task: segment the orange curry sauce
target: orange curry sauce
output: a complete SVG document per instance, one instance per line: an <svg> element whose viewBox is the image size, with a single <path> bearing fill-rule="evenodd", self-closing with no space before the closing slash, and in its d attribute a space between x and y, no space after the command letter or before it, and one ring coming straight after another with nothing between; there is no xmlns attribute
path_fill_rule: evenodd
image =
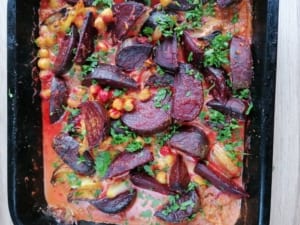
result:
<svg viewBox="0 0 300 225"><path fill-rule="evenodd" d="M40 78L42 86L41 94L42 99L43 127L43 148L45 196L49 206L49 210L59 219L69 222L80 220L118 224L138 225L145 224L154 225L173 224L161 220L154 216L154 212L168 201L168 196L151 191L135 187L138 191L136 199L132 205L123 212L116 214L107 214L100 211L86 201L68 201L68 196L73 189L69 183L65 181L53 183L53 173L63 163L52 147L53 138L62 131L66 123L69 112L66 112L61 120L51 125L49 118L49 102L51 81L54 76L51 65L55 62L57 48L64 37L64 32L58 31L53 27L41 24L37 45L47 53L39 52ZM192 181L196 183L200 198L201 208L194 218L178 224L203 225L234 225L240 215L241 199L221 191L209 183L194 172L195 160L190 157L184 156L184 160L186 164ZM242 0L242 2L226 9L221 9L214 3L215 17L205 16L205 22L201 29L202 34L208 34L215 30L220 30L224 33L229 32L235 35L244 36L251 44L252 22L251 0ZM54 12L65 6L72 7L63 0L41 0L39 13L41 22ZM93 7L85 7L79 2L76 6L80 12L74 17L70 16L68 19L78 27L83 26L84 12L92 11L97 18L100 12ZM217 143L216 132L197 118L190 123L202 129L209 138L210 150ZM86 177L87 183L94 183L101 193L98 197L105 196L109 188L115 181L102 181L96 177ZM169 157L157 154L155 159L158 165L161 163L171 166L174 161L176 149L172 149ZM113 45L104 31L102 40L96 43L95 51L99 50L117 48ZM245 140L244 133L245 121L238 120L239 127L235 131L233 139ZM243 187L241 179L242 169L240 165L233 168L226 168L231 172L236 173L232 180ZM145 79L149 76L144 70L143 73L133 72L130 75L144 87ZM68 85L71 93L75 93L80 84L75 78L70 78ZM124 146L111 146L109 136L100 145L102 149L116 148L121 151ZM211 95L206 93L202 111L207 112L206 102L212 99ZM137 98L140 91L125 94L131 98ZM90 94L88 89L83 89L88 95L88 100L98 100ZM160 182L166 182L168 174L164 173L162 180L156 176ZM235 24L231 21L234 15L238 15L238 20ZM80 67L73 66L72 69L80 73ZM244 146L237 147L237 151L244 152ZM114 64L114 57L109 57L109 63ZM179 50L179 60L182 60L182 54ZM59 26L69 26L70 22ZM70 109L74 105L68 101ZM209 89L204 83L204 90ZM126 179L127 173L121 178ZM238 160L242 162L242 155ZM154 6L160 2L154 2ZM153 152L155 147L151 147ZM85 183L84 178L81 183Z"/></svg>

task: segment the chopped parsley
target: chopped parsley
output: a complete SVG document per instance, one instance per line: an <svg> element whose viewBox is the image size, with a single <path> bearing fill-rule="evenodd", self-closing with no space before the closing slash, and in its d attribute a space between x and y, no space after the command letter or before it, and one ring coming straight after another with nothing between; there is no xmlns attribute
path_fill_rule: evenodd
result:
<svg viewBox="0 0 300 225"><path fill-rule="evenodd" d="M142 33L148 37L151 37L154 31L154 29L150 27L145 27L142 32L144 32Z"/></svg>
<svg viewBox="0 0 300 225"><path fill-rule="evenodd" d="M179 204L178 201L180 197L178 196L180 195L175 195L173 196L169 196L169 203L166 207L162 212L162 214L164 214L166 216L173 212L179 211L180 210L185 211L190 207L194 207L195 205L195 204L192 200L188 200Z"/></svg>
<svg viewBox="0 0 300 225"><path fill-rule="evenodd" d="M104 152L100 152L96 157L95 162L95 168L97 175L101 178L103 178L105 175L111 163L112 159L110 153L106 151L102 151Z"/></svg>
<svg viewBox="0 0 300 225"><path fill-rule="evenodd" d="M162 108L164 104L163 105L163 100L165 100L167 96L170 96L171 94L171 92L169 88L159 88L154 97L154 106L157 108ZM169 106L166 106L168 107L163 109L169 109Z"/></svg>
<svg viewBox="0 0 300 225"><path fill-rule="evenodd" d="M179 127L179 125L177 124L172 124L170 128L169 127L169 132L160 133L156 134L156 144L160 146L161 147L169 140L170 140L177 131Z"/></svg>
<svg viewBox="0 0 300 225"><path fill-rule="evenodd" d="M160 30L161 31L163 36L168 37L172 37L174 33L174 28L176 27L177 23L176 16L172 16L167 14L161 15L163 16L158 17L156 21Z"/></svg>
<svg viewBox="0 0 300 225"><path fill-rule="evenodd" d="M143 167L146 173L151 176L155 176L155 175L151 166L149 165L144 165L144 167Z"/></svg>
<svg viewBox="0 0 300 225"><path fill-rule="evenodd" d="M77 188L81 186L81 181L78 176L74 173L68 173L67 176L67 181L69 185L73 188Z"/></svg>
<svg viewBox="0 0 300 225"><path fill-rule="evenodd" d="M229 32L225 35L219 34L213 39L209 47L205 49L204 58L204 66L206 67L210 66L221 67L222 65L226 65L230 63L228 58L229 52L229 42L232 38L232 36Z"/></svg>
<svg viewBox="0 0 300 225"><path fill-rule="evenodd" d="M125 94L126 91L125 90L115 89L113 93L114 98L115 97L119 97Z"/></svg>
<svg viewBox="0 0 300 225"><path fill-rule="evenodd" d="M253 103L251 102L248 107L245 113L247 115L249 115L251 111L253 108Z"/></svg>
<svg viewBox="0 0 300 225"><path fill-rule="evenodd" d="M94 0L92 4L94 6L100 6L104 8L111 8L113 4L113 1L111 0Z"/></svg>
<svg viewBox="0 0 300 225"><path fill-rule="evenodd" d="M231 21L232 24L235 24L239 22L239 14L237 13L235 13L232 18Z"/></svg>
<svg viewBox="0 0 300 225"><path fill-rule="evenodd" d="M243 89L238 91L234 91L233 96L234 94L234 97L242 99L248 99L250 95L250 91L247 87L246 89Z"/></svg>
<svg viewBox="0 0 300 225"><path fill-rule="evenodd" d="M139 150L143 148L143 143L139 141L135 141L135 140L133 141L127 145L126 149L125 147L126 151L130 152L134 152Z"/></svg>

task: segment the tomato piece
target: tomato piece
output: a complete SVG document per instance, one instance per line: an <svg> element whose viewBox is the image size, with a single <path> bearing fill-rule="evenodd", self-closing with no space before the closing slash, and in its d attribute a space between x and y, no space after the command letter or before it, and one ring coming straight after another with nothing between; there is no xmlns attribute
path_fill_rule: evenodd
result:
<svg viewBox="0 0 300 225"><path fill-rule="evenodd" d="M160 150L160 154L164 156L168 156L167 155L171 154L171 149L167 146L163 146Z"/></svg>

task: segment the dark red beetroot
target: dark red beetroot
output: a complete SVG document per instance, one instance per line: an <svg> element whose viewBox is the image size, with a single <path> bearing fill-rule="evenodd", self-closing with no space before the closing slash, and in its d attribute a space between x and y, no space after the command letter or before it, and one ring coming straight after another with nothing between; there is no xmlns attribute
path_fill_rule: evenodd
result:
<svg viewBox="0 0 300 225"><path fill-rule="evenodd" d="M195 41L187 31L184 31L183 37L183 41L184 53L186 61L190 63L195 66L195 67L200 68L202 67L204 55L204 51L201 49L199 47L196 43ZM187 60L191 57L190 54L192 54L192 58L189 60Z"/></svg>
<svg viewBox="0 0 300 225"><path fill-rule="evenodd" d="M154 60L156 64L167 70L172 72L176 72L178 68L178 61L177 57L178 51L176 35L175 35L172 37L166 38L156 47Z"/></svg>
<svg viewBox="0 0 300 225"><path fill-rule="evenodd" d="M89 145L89 147L93 147L100 143L104 138L108 130L109 126L109 119L107 115L106 111L104 107L98 103L94 101L87 101L89 102L85 102L80 105L82 119L84 120L87 138Z"/></svg>
<svg viewBox="0 0 300 225"><path fill-rule="evenodd" d="M131 129L137 133L141 135L151 135L163 131L171 124L172 120L168 110L164 110L163 108L159 108L155 107L153 98L146 102L135 101L135 111L128 113L123 114L121 118L122 122ZM164 104L169 104L169 97L164 101Z"/></svg>
<svg viewBox="0 0 300 225"><path fill-rule="evenodd" d="M204 159L206 158L209 150L209 142L207 137L205 133L199 129L195 127L190 127L184 126L178 133L174 134L172 138L168 141L169 146L185 153L195 158Z"/></svg>
<svg viewBox="0 0 300 225"><path fill-rule="evenodd" d="M91 6L93 4L94 0L83 0L85 6ZM67 3L73 5L77 4L79 1L80 0L66 0Z"/></svg>
<svg viewBox="0 0 300 225"><path fill-rule="evenodd" d="M171 2L167 7L168 10L175 11L187 11L192 9L195 8L195 5L190 3L190 1L186 0L177 0L175 3Z"/></svg>
<svg viewBox="0 0 300 225"><path fill-rule="evenodd" d="M208 106L227 115L229 115L232 117L239 119L245 119L245 112L246 112L248 107L246 103L243 100L236 98L231 97L227 102L223 103L216 100L212 100L208 102L207 101L207 106Z"/></svg>
<svg viewBox="0 0 300 225"><path fill-rule="evenodd" d="M80 65L84 63L86 59L94 50L94 39L96 35L96 30L93 25L94 23L94 19L93 14L92 12L88 12L85 17L83 25L80 32L80 37L78 45L76 51L74 59L74 62Z"/></svg>
<svg viewBox="0 0 300 225"><path fill-rule="evenodd" d="M163 74L165 75L161 75L155 74L148 78L148 79L145 84L145 85L153 87L168 87L173 86L174 80L174 76L168 73Z"/></svg>
<svg viewBox="0 0 300 225"><path fill-rule="evenodd" d="M135 200L137 191L134 189L133 190L124 192L120 194L113 198L105 198L88 201L99 210L105 213L111 214L115 214L125 210L125 209L129 207L131 203Z"/></svg>
<svg viewBox="0 0 300 225"><path fill-rule="evenodd" d="M230 97L230 91L226 84L225 73L222 69L212 68L214 67L209 67L204 70L205 80L211 88L210 87L210 92L209 92L214 98L215 99L220 102L226 102Z"/></svg>
<svg viewBox="0 0 300 225"><path fill-rule="evenodd" d="M204 100L203 94L202 83L198 80L194 78L194 76L188 74L190 70L196 71L191 65L187 64L180 64L179 73L175 76L174 83L174 91L172 105L171 116L175 119L179 121L191 121L195 119L199 114L202 108Z"/></svg>
<svg viewBox="0 0 300 225"><path fill-rule="evenodd" d="M93 159L87 150L86 150L82 156L80 156L79 151L79 143L72 137L65 133L61 133L54 138L52 144L53 148L63 161L71 168L77 173L79 174L88 176L93 174L95 172ZM84 160L81 159L83 158Z"/></svg>
<svg viewBox="0 0 300 225"><path fill-rule="evenodd" d="M147 43L141 43L137 41L134 39L126 39L122 44L116 56L116 65L120 67L122 69L126 71L131 71L137 68L140 68L149 57L151 53L152 49L152 45Z"/></svg>
<svg viewBox="0 0 300 225"><path fill-rule="evenodd" d="M143 149L143 150L136 152L131 153L129 152L123 152L118 155L111 164L105 176L105 178L111 178L125 173L137 167L147 163L148 162L153 161L153 156L151 152L147 149Z"/></svg>
<svg viewBox="0 0 300 225"><path fill-rule="evenodd" d="M124 73L116 66L108 64L99 64L99 66L91 73L86 76L82 83L88 86L92 84L92 80L96 80L99 84L105 86L109 86L113 88L120 88L118 89L126 88L131 89L135 89L139 88L137 82Z"/></svg>
<svg viewBox="0 0 300 225"><path fill-rule="evenodd" d="M53 72L54 72L56 76L60 76L67 72L71 67L73 63L72 61L75 55L73 49L77 47L79 36L77 29L75 25L71 25L71 34L65 36L59 48L58 54L55 60L53 68Z"/></svg>
<svg viewBox="0 0 300 225"><path fill-rule="evenodd" d="M176 191L182 192L186 190L190 182L190 177L186 166L181 155L177 155L175 163L172 166L170 171L169 180L169 185L171 190Z"/></svg>
<svg viewBox="0 0 300 225"><path fill-rule="evenodd" d="M235 3L238 3L242 1L240 0L217 0L218 7L219 5L221 8L225 8Z"/></svg>
<svg viewBox="0 0 300 225"><path fill-rule="evenodd" d="M163 208L157 211L156 211L154 215L164 221L166 221L172 223L179 223L189 219L194 213L197 213L200 207L200 200L198 195L196 191L195 192L194 190L182 195L178 198L174 197L176 199L175 200L171 202L166 204ZM174 211L174 206L179 206L179 209L175 210Z"/></svg>
<svg viewBox="0 0 300 225"><path fill-rule="evenodd" d="M253 67L252 55L250 45L246 40L240 37L233 37L231 41L230 50L230 62L231 72L232 88L236 90L239 89L248 88L250 87L253 74L253 72L252 65Z"/></svg>
<svg viewBox="0 0 300 225"><path fill-rule="evenodd" d="M131 37L138 33L140 29L149 16L148 9L148 8L143 5L143 4L131 1L127 1L129 2L125 2L113 5L113 11L115 18L115 23L113 31L113 36L115 39L122 40L126 38Z"/></svg>
<svg viewBox="0 0 300 225"><path fill-rule="evenodd" d="M67 105L68 91L67 87L64 81L64 80L54 77L53 77L51 85L50 107L50 122L51 124L54 123L60 119L64 113L64 106L66 106Z"/></svg>
<svg viewBox="0 0 300 225"><path fill-rule="evenodd" d="M214 185L214 186L222 191L229 193L238 197L249 197L249 194L244 191L244 189L239 186L223 175L219 174L216 173L208 168L204 163L200 162L195 166L195 167L194 171L202 177L207 180Z"/></svg>
<svg viewBox="0 0 300 225"><path fill-rule="evenodd" d="M160 193L164 195L169 195L174 194L166 184L162 184L157 181L154 177L141 173L135 172L130 174L130 181L137 187L149 190Z"/></svg>

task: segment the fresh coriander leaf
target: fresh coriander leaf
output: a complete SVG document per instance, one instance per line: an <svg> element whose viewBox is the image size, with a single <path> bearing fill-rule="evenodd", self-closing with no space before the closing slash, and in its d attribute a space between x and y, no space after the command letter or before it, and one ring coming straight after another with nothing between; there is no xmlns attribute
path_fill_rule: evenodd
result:
<svg viewBox="0 0 300 225"><path fill-rule="evenodd" d="M253 108L253 103L251 102L248 107L245 113L247 115L249 115L251 111Z"/></svg>
<svg viewBox="0 0 300 225"><path fill-rule="evenodd" d="M102 151L104 152L100 152L96 157L95 162L95 169L97 174L102 178L104 177L111 163L112 159L110 153L106 151Z"/></svg>
<svg viewBox="0 0 300 225"><path fill-rule="evenodd" d="M134 141L130 143L129 143L125 149L126 149L126 151L130 152L134 152L139 150L143 148L143 146L142 142L138 141Z"/></svg>
<svg viewBox="0 0 300 225"><path fill-rule="evenodd" d="M154 172L153 171L151 166L149 165L144 165L144 167L143 167L147 174L151 176L155 176Z"/></svg>
<svg viewBox="0 0 300 225"><path fill-rule="evenodd" d="M115 89L113 93L114 98L115 97L119 97L121 96L126 92L124 90L116 89Z"/></svg>
<svg viewBox="0 0 300 225"><path fill-rule="evenodd" d="M232 18L231 21L232 24L235 24L239 22L239 14L237 13L235 13Z"/></svg>
<svg viewBox="0 0 300 225"><path fill-rule="evenodd" d="M99 5L104 8L111 8L113 4L113 1L111 0L94 0L92 4L94 6L99 6Z"/></svg>
<svg viewBox="0 0 300 225"><path fill-rule="evenodd" d="M193 52L190 52L187 59L188 62L192 62L193 60Z"/></svg>
<svg viewBox="0 0 300 225"><path fill-rule="evenodd" d="M154 105L156 108L160 108L164 105L162 103L165 98L169 95L171 94L171 93L170 89L166 88L162 88L158 89L158 90L155 96L154 97Z"/></svg>
<svg viewBox="0 0 300 225"><path fill-rule="evenodd" d="M151 144L152 140L152 138L150 137L144 137L144 142L147 144Z"/></svg>
<svg viewBox="0 0 300 225"><path fill-rule="evenodd" d="M151 37L154 31L153 28L149 27L145 27L142 32L144 32L142 33L148 37Z"/></svg>

